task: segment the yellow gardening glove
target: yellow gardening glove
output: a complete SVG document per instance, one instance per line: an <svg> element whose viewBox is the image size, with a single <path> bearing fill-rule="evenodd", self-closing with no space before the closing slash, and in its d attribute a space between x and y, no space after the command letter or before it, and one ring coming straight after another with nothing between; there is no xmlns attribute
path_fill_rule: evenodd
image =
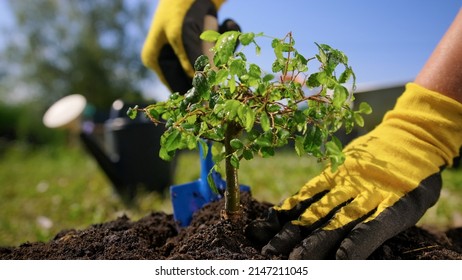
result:
<svg viewBox="0 0 462 280"><path fill-rule="evenodd" d="M159 2L146 39L142 51L141 57L144 65L155 71L158 75L161 81L173 92L186 93L192 86L192 78L194 74L194 62L203 52L202 41L199 36L204 30L204 18L209 15L217 19L217 12L226 0L160 0ZM240 29L234 21L227 19L220 28L220 31L228 31L227 27Z"/></svg>
<svg viewBox="0 0 462 280"><path fill-rule="evenodd" d="M328 168L320 175L310 181L300 189L298 193L284 201L281 205L272 208L267 219L263 221L255 221L247 227L248 237L264 245L262 253L268 255L288 255L292 259L365 259L383 242L416 223L422 216L438 199L442 184L440 173L444 167L451 165L462 145L462 104L452 99L414 84L410 83L392 111L387 113L382 123L372 131L349 144L344 150L346 162L334 173Z"/></svg>

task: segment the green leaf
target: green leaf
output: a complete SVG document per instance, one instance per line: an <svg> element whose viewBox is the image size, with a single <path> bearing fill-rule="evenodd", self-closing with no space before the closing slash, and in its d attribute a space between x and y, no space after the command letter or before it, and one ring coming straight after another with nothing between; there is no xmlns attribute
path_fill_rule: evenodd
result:
<svg viewBox="0 0 462 280"><path fill-rule="evenodd" d="M358 126L363 127L364 125L364 121L363 117L359 114L360 113L354 112L353 116L354 116L355 121Z"/></svg>
<svg viewBox="0 0 462 280"><path fill-rule="evenodd" d="M272 133L270 132L265 132L265 133L259 136L255 141L256 144L261 147L268 147L272 146L272 142L273 138L272 137Z"/></svg>
<svg viewBox="0 0 462 280"><path fill-rule="evenodd" d="M206 98L209 93L209 85L206 77L204 73L200 72L196 72L193 77L192 84L196 90L192 93L194 94L193 99L191 99L191 102L196 102L195 98L198 97Z"/></svg>
<svg viewBox="0 0 462 280"><path fill-rule="evenodd" d="M279 112L281 110L281 106L277 104L272 104L268 106L267 107L268 112L273 113Z"/></svg>
<svg viewBox="0 0 462 280"><path fill-rule="evenodd" d="M158 110L155 109L157 108L152 107L148 107L148 112L151 117L156 120L159 120L160 118L160 114Z"/></svg>
<svg viewBox="0 0 462 280"><path fill-rule="evenodd" d="M348 91L345 87L341 85L337 85L334 89L333 104L335 107L339 108L343 106L346 101L348 97Z"/></svg>
<svg viewBox="0 0 462 280"><path fill-rule="evenodd" d="M253 141L260 136L259 130L257 133L257 131L253 129L246 134L248 139L248 140Z"/></svg>
<svg viewBox="0 0 462 280"><path fill-rule="evenodd" d="M281 40L275 38L275 39L272 40L272 45L271 45L273 49L275 55L277 59L282 59L284 57L282 51L282 44Z"/></svg>
<svg viewBox="0 0 462 280"><path fill-rule="evenodd" d="M218 142L214 142L211 148L212 156L214 162L217 163L222 162L220 161L224 160L225 155L225 151L224 146L222 143ZM218 168L218 167L219 166L215 167Z"/></svg>
<svg viewBox="0 0 462 280"><path fill-rule="evenodd" d="M228 82L228 85L231 93L234 93L236 89L236 85L235 76L231 76Z"/></svg>
<svg viewBox="0 0 462 280"><path fill-rule="evenodd" d="M244 46L248 45L254 40L255 36L256 35L252 32L248 32L250 33L242 33L239 37L240 43Z"/></svg>
<svg viewBox="0 0 462 280"><path fill-rule="evenodd" d="M138 109L138 105L137 105L133 108L129 108L126 113L129 118L133 120L134 119L137 117L138 110L136 109Z"/></svg>
<svg viewBox="0 0 462 280"><path fill-rule="evenodd" d="M213 167L212 169L207 176L207 181L210 188L215 194L219 194L219 192L212 175L212 173Z"/></svg>
<svg viewBox="0 0 462 280"><path fill-rule="evenodd" d="M270 147L262 147L260 151L263 158L266 158L274 156L275 152L274 153L274 148Z"/></svg>
<svg viewBox="0 0 462 280"><path fill-rule="evenodd" d="M193 103L194 103L198 100L197 99L199 96L197 89L194 87L193 87L189 89L184 96L184 100L186 104Z"/></svg>
<svg viewBox="0 0 462 280"><path fill-rule="evenodd" d="M170 132L171 133L166 132L161 136L165 136L163 143L162 141L162 146L167 152L172 151L173 151L179 148L181 144L181 134L178 130L174 130Z"/></svg>
<svg viewBox="0 0 462 280"><path fill-rule="evenodd" d="M320 148L323 142L323 134L320 128L316 126L311 126L308 130L304 140L304 146L303 148L305 152L307 152L311 153L316 156L320 153Z"/></svg>
<svg viewBox="0 0 462 280"><path fill-rule="evenodd" d="M252 129L255 122L255 112L248 106L239 102L237 102L235 106L239 109L237 109L237 114L238 120L240 124L246 131L250 131Z"/></svg>
<svg viewBox="0 0 462 280"><path fill-rule="evenodd" d="M193 150L197 148L198 143L197 142L197 138L192 134L187 134L186 138L185 136L186 145L189 150Z"/></svg>
<svg viewBox="0 0 462 280"><path fill-rule="evenodd" d="M285 66L285 60L283 59L278 59L274 61L272 65L272 71L273 73L277 73L284 70Z"/></svg>
<svg viewBox="0 0 462 280"><path fill-rule="evenodd" d="M255 46L255 51L257 56L260 55L261 51L261 50L260 46L256 45Z"/></svg>
<svg viewBox="0 0 462 280"><path fill-rule="evenodd" d="M162 160L169 161L172 159L174 154L175 154L174 151L168 151L163 147L161 146L160 150L159 151L159 156Z"/></svg>
<svg viewBox="0 0 462 280"><path fill-rule="evenodd" d="M285 52L292 52L294 50L293 47L294 43L293 42L289 43L285 42L281 42L282 51Z"/></svg>
<svg viewBox="0 0 462 280"><path fill-rule="evenodd" d="M244 122L245 129L247 132L251 130L253 128L255 121L255 113L250 107L246 106L245 105L246 110L245 111L245 124Z"/></svg>
<svg viewBox="0 0 462 280"><path fill-rule="evenodd" d="M325 71L321 72L320 71L316 77L319 83L323 85L328 85L329 81L329 78L330 74Z"/></svg>
<svg viewBox="0 0 462 280"><path fill-rule="evenodd" d="M331 140L326 143L326 150L328 155L334 155L341 156L342 154L342 145L339 139L334 137Z"/></svg>
<svg viewBox="0 0 462 280"><path fill-rule="evenodd" d="M184 130L188 132L192 132L193 133L197 128L195 124L194 123L190 123L186 122L184 123L182 123L181 126Z"/></svg>
<svg viewBox="0 0 462 280"><path fill-rule="evenodd" d="M200 39L205 40L203 41L213 42L217 40L221 34L219 32L212 30L206 30L200 35Z"/></svg>
<svg viewBox="0 0 462 280"><path fill-rule="evenodd" d="M239 77L239 79L240 81L245 82L249 80L249 75L247 74L245 74Z"/></svg>
<svg viewBox="0 0 462 280"><path fill-rule="evenodd" d="M237 111L237 120L241 126L244 126L245 124L246 119L245 112L247 108L244 104L239 103Z"/></svg>
<svg viewBox="0 0 462 280"><path fill-rule="evenodd" d="M347 67L344 72L343 71L339 78L339 83L346 83L351 76L353 75L353 71L352 71L351 67Z"/></svg>
<svg viewBox="0 0 462 280"><path fill-rule="evenodd" d="M232 154L231 154L230 158L230 162L231 164L234 168L239 169L239 159L234 153Z"/></svg>
<svg viewBox="0 0 462 280"><path fill-rule="evenodd" d="M315 88L320 86L322 84L319 81L318 76L321 73L317 72L310 75L306 83L307 87L311 88Z"/></svg>
<svg viewBox="0 0 462 280"><path fill-rule="evenodd" d="M246 149L244 150L242 156L243 154L244 159L249 160L253 159L254 156L252 151L248 149Z"/></svg>
<svg viewBox="0 0 462 280"><path fill-rule="evenodd" d="M234 52L240 32L236 31L227 31L219 36L215 45L215 50L216 52L214 57L214 61L216 66L220 66L227 63L229 59L229 58L233 57Z"/></svg>
<svg viewBox="0 0 462 280"><path fill-rule="evenodd" d="M253 77L260 77L262 73L261 67L255 64L251 63L249 66L249 74Z"/></svg>
<svg viewBox="0 0 462 280"><path fill-rule="evenodd" d="M345 155L342 151L342 145L340 141L336 138L332 138L332 140L326 143L326 148L327 154L330 160L331 165L331 169L334 173L337 169L339 168L337 167L343 163L345 159Z"/></svg>
<svg viewBox="0 0 462 280"><path fill-rule="evenodd" d="M306 72L308 69L308 65L307 67L308 60L302 55L297 52L296 55L296 67L298 71L302 72Z"/></svg>
<svg viewBox="0 0 462 280"><path fill-rule="evenodd" d="M213 85L217 84L216 83L217 72L213 71L207 71L207 80L209 84Z"/></svg>
<svg viewBox="0 0 462 280"><path fill-rule="evenodd" d="M301 155L305 154L304 145L304 137L297 135L295 139L295 150L298 156L303 156Z"/></svg>
<svg viewBox="0 0 462 280"><path fill-rule="evenodd" d="M243 75L246 74L246 68L245 70L246 65L244 61L240 59L233 59L229 65L229 70L231 75L237 75L238 77Z"/></svg>
<svg viewBox="0 0 462 280"><path fill-rule="evenodd" d="M290 132L288 130L284 129L280 129L278 132L278 136L281 142L286 143L290 136Z"/></svg>
<svg viewBox="0 0 462 280"><path fill-rule="evenodd" d="M236 58L237 57L240 57L243 61L247 61L246 55L242 52L239 52L235 53Z"/></svg>
<svg viewBox="0 0 462 280"><path fill-rule="evenodd" d="M240 139L235 138L230 141L230 143L231 147L235 149L241 149L245 146L244 145Z"/></svg>
<svg viewBox="0 0 462 280"><path fill-rule="evenodd" d="M197 71L203 71L206 65L209 64L209 58L205 55L200 55L195 61L194 65L194 69Z"/></svg>
<svg viewBox="0 0 462 280"><path fill-rule="evenodd" d="M319 61L323 64L327 64L327 57L326 52L325 52L322 44L315 43L318 48L319 54L316 56Z"/></svg>
<svg viewBox="0 0 462 280"><path fill-rule="evenodd" d="M270 74L266 74L263 78L263 80L262 78L263 82L269 82L274 79L274 75Z"/></svg>
<svg viewBox="0 0 462 280"><path fill-rule="evenodd" d="M202 151L203 159L205 159L205 158L209 151L208 152L209 148L209 147L206 141L202 139L199 139L198 142L201 147Z"/></svg>
<svg viewBox="0 0 462 280"><path fill-rule="evenodd" d="M370 105L369 104L365 102L361 102L359 106L359 112L368 115L366 114L370 114L372 113L372 109Z"/></svg>
<svg viewBox="0 0 462 280"><path fill-rule="evenodd" d="M217 84L221 84L225 81L226 81L229 75L229 71L225 69L220 69L216 74L216 82Z"/></svg>
<svg viewBox="0 0 462 280"><path fill-rule="evenodd" d="M270 124L270 120L268 116L265 112L262 112L260 116L260 124L262 128L265 132L270 130L271 128Z"/></svg>
<svg viewBox="0 0 462 280"><path fill-rule="evenodd" d="M230 100L226 100L224 105L223 107L225 115L227 115L227 119L230 120L234 120L238 115L239 108L241 107L241 103L237 100L232 99Z"/></svg>

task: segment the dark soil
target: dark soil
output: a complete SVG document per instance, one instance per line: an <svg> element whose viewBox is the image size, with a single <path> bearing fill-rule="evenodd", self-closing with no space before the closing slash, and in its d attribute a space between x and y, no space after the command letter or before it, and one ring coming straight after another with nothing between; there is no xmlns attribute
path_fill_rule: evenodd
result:
<svg viewBox="0 0 462 280"><path fill-rule="evenodd" d="M62 231L47 243L41 242L25 243L17 247L8 247L0 248L0 259L138 259L247 259L269 259L261 254L259 248L255 248L243 233L242 229L245 224L257 218L265 216L267 210L270 205L256 201L249 196L244 194L242 198L244 203L248 208L244 209L243 226L234 226L221 218L220 212L223 207L222 201L212 203L206 206L194 216L191 225L178 232L172 216L164 213L152 213L137 221L131 221L128 217L123 216L113 221L101 224L92 225L82 230L71 229ZM462 228L457 228L444 232L436 232L417 227L413 227L387 241L371 255L369 259L462 259ZM277 259L285 259L282 255Z"/></svg>

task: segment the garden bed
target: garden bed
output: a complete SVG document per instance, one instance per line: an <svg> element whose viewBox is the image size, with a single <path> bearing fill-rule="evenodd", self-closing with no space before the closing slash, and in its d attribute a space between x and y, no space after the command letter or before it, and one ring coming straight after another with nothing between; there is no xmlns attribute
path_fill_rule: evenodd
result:
<svg viewBox="0 0 462 280"><path fill-rule="evenodd" d="M259 248L255 248L243 233L242 228L233 225L221 219L220 213L223 208L223 201L217 201L206 206L194 216L191 225L178 232L171 215L160 212L152 213L136 221L131 221L128 216L123 216L113 221L101 224L92 225L85 229L68 229L60 231L50 242L29 242L16 247L6 247L0 248L0 259L134 259L138 260L143 259L157 260L168 259L268 259L260 253ZM417 227L413 227L387 241L371 255L369 259L462 259L462 228L456 228L444 232L434 231ZM263 217L270 205L256 201L245 193L242 197L245 213L243 221L244 225L257 218ZM279 256L274 259L285 259L285 256Z"/></svg>

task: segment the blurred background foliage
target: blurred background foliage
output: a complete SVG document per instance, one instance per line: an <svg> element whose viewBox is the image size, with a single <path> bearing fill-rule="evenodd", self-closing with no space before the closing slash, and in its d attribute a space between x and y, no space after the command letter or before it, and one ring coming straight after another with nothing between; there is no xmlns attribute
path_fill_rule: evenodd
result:
<svg viewBox="0 0 462 280"><path fill-rule="evenodd" d="M42 123L43 114L50 105L63 96L75 93L83 94L95 108L94 121L103 121L107 117L110 106L115 99L122 98L129 101L141 102L143 89L156 82L155 76L142 66L139 56L142 44L152 15L149 1L135 0L87 0L71 1L45 0L26 1L4 0L12 12L11 24L0 27L2 35L0 44L0 246L15 246L28 241L46 241L63 229L84 228L94 223L103 223L124 214L135 220L153 211L172 212L168 192L139 194L135 207L127 207L115 193L109 181L90 155L79 145L70 146L65 131L47 129ZM243 162L240 171L241 182L251 186L253 196L257 199L274 203L298 190L301 185L320 171L323 166L311 158L300 158L293 154L284 152L268 159L256 159L250 162ZM437 205L431 209L422 221L440 226L462 225L462 173L459 168L445 171L444 176L445 188ZM174 180L175 184L190 182L199 178L199 161L197 153L180 153Z"/></svg>
<svg viewBox="0 0 462 280"><path fill-rule="evenodd" d="M84 95L88 101L92 120L97 123L103 123L108 117L111 105L117 98L129 102L153 102L142 95L143 89L158 82L155 75L143 66L140 59L140 51L155 7L149 1L135 0L88 0L70 1L48 0L26 1L2 0L12 18L2 19L0 46L0 203L0 245L16 244L30 240L46 240L62 228L77 227L111 219L123 212L130 211L121 201L111 188L111 184L88 153L79 145L70 145L68 131L47 129L41 121L45 111L55 102L64 96L76 93ZM155 205L160 208L159 195L153 194L146 211L139 211L144 214Z"/></svg>
<svg viewBox="0 0 462 280"><path fill-rule="evenodd" d="M37 1L8 1L13 16L11 24L2 27L2 42L0 46L0 58L2 62L0 68L0 137L11 139L21 139L43 144L62 140L62 137L53 135L57 132L43 131L40 121L44 112L53 102L66 95L77 93L84 95L95 110L94 116L97 120L105 118L113 101L119 98L129 101L137 102L143 98L141 93L143 84L147 79L152 79L152 74L142 64L139 57L141 48L151 15L148 1L106 0L60 1L52 0L39 0Z"/></svg>

